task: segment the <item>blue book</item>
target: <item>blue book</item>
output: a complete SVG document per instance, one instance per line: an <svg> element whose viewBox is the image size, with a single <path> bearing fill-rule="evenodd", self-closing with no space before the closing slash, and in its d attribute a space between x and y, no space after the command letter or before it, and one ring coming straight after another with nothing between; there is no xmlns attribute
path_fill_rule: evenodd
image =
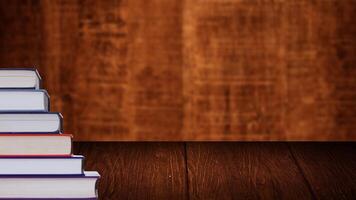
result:
<svg viewBox="0 0 356 200"><path fill-rule="evenodd" d="M11 89L40 89L41 85L41 78L37 70L33 68L0 68L0 88Z"/></svg>
<svg viewBox="0 0 356 200"><path fill-rule="evenodd" d="M63 118L61 114L57 112L53 112L31 113L26 112L24 113L19 112L17 113L0 113L0 134L3 133L9 134L10 133L61 133L62 131Z"/></svg>
<svg viewBox="0 0 356 200"><path fill-rule="evenodd" d="M97 199L97 181L101 176L96 172L90 172L86 171L83 175L69 175L50 175L46 176L20 175L4 175L0 176L0 199L69 199Z"/></svg>
<svg viewBox="0 0 356 200"><path fill-rule="evenodd" d="M0 92L0 112L48 112L49 110L50 105L49 96L46 90L28 90L6 89L1 89Z"/></svg>

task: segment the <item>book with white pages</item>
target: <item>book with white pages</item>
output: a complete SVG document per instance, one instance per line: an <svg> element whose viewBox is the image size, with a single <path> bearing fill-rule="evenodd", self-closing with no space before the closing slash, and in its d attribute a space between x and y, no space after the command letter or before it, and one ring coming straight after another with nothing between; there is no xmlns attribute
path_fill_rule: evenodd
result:
<svg viewBox="0 0 356 200"><path fill-rule="evenodd" d="M4 89L0 90L0 112L48 112L49 110L49 97L48 93L44 90L28 90L8 89Z"/></svg>
<svg viewBox="0 0 356 200"><path fill-rule="evenodd" d="M96 172L89 171L85 171L83 175L14 175L0 175L0 199L73 199L82 199L80 200L89 199L93 200L98 198L97 187L97 181L101 176Z"/></svg>
<svg viewBox="0 0 356 200"><path fill-rule="evenodd" d="M67 157L71 156L72 152L72 135L68 134L16 134L13 133L9 134L0 134L0 157L62 157Z"/></svg>
<svg viewBox="0 0 356 200"><path fill-rule="evenodd" d="M84 157L80 156L74 155L69 157L45 157L41 156L37 157L0 157L0 175L83 175L83 163Z"/></svg>
<svg viewBox="0 0 356 200"><path fill-rule="evenodd" d="M62 114L55 112L51 112L47 113L41 112L43 113L0 113L0 134L3 133L58 133L62 132Z"/></svg>
<svg viewBox="0 0 356 200"><path fill-rule="evenodd" d="M4 89L40 89L41 85L41 78L37 70L32 68L0 68L0 88Z"/></svg>

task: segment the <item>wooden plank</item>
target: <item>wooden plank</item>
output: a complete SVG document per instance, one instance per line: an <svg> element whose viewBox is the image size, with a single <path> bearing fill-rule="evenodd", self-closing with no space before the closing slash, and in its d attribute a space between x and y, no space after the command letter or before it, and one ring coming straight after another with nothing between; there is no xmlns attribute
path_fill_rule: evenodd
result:
<svg viewBox="0 0 356 200"><path fill-rule="evenodd" d="M45 82L45 86L53 96L53 110L60 110L65 117L64 129L74 133L76 140L89 140L93 139L104 140L115 137L135 137L131 134L130 126L131 113L127 104L126 94L128 89L127 80L128 67L126 62L127 52L127 2L114 0L106 1L84 1L74 0L64 1L58 0L56 1L41 1L41 8L43 21L43 65L40 70L45 76L49 74Z"/></svg>
<svg viewBox="0 0 356 200"><path fill-rule="evenodd" d="M310 139L329 140L339 140L356 139L352 130L355 129L356 113L351 111L355 109L355 81L356 70L351 65L356 62L356 42L355 37L356 29L351 19L355 17L356 6L356 2L351 0L341 1L334 0L328 1L318 1L314 2L306 1L293 1L286 3L289 9L285 10L286 18L284 40L283 44L285 51L283 59L286 65L287 71L286 76L288 85L286 98L286 116L287 138L291 140L306 140Z"/></svg>
<svg viewBox="0 0 356 200"><path fill-rule="evenodd" d="M41 3L37 0L27 0L23 1L19 0L13 1L0 1L0 8L1 15L0 20L0 39L1 43L0 48L0 55L1 67L15 67L36 66L40 66L41 56L41 44L40 42L42 34L41 27L41 13L38 11Z"/></svg>
<svg viewBox="0 0 356 200"><path fill-rule="evenodd" d="M126 102L127 78L127 29L126 2L113 0L108 1L48 0L40 1L1 1L2 16L0 20L1 34L1 60L2 66L15 66L20 67L39 66L39 70L44 79L44 87L50 92L52 110L62 112L65 117L64 130L74 133L76 140L106 140L110 138L135 138L131 134L129 127L130 112Z"/></svg>
<svg viewBox="0 0 356 200"><path fill-rule="evenodd" d="M99 191L99 197L103 199L186 199L187 195L185 159L184 143L130 143L96 142L97 143L84 142L74 144L76 154L82 154L86 156L85 165L85 170L97 170L102 176L98 185Z"/></svg>
<svg viewBox="0 0 356 200"><path fill-rule="evenodd" d="M130 77L132 114L131 125L132 131L138 139L150 139L169 140L173 138L177 139L182 138L181 134L183 115L182 78L182 12L182 1L178 0L153 0L149 1L143 0L137 1L129 1L128 5L129 19L128 29L129 33L128 56L128 65L130 65Z"/></svg>
<svg viewBox="0 0 356 200"><path fill-rule="evenodd" d="M190 199L312 199L311 194L286 145L282 143L187 143L187 161Z"/></svg>
<svg viewBox="0 0 356 200"><path fill-rule="evenodd" d="M356 139L351 130L355 128L356 113L355 108L355 68L351 67L356 62L355 27L352 20L356 15L356 1L317 1L313 2L305 0L275 1L254 1L234 0L218 1L214 0L204 1L186 1L184 8L183 27L184 49L184 93L186 101L185 108L184 134L193 139L213 139L270 140L276 139L303 140L311 139L328 140Z"/></svg>
<svg viewBox="0 0 356 200"><path fill-rule="evenodd" d="M354 143L290 143L291 149L306 178L310 184L314 194L319 199L354 199L356 195L356 161L355 157L356 153L356 148Z"/></svg>
<svg viewBox="0 0 356 200"><path fill-rule="evenodd" d="M285 138L284 131L284 100L286 88L285 77L285 64L283 60L283 26L286 22L283 11L290 8L280 1L246 1L238 0L216 1L198 1L185 1L183 26L184 40L184 63L185 67L184 74L184 93L187 100L185 107L186 114L184 132L188 138L199 139L270 139L274 137L281 139Z"/></svg>
<svg viewBox="0 0 356 200"><path fill-rule="evenodd" d="M39 1L1 1L0 6L5 15L0 20L2 48L0 52L1 63L5 66L39 66L39 70L44 78L44 86L51 94L52 110L62 112L65 117L64 129L76 135L75 140L103 140L164 139L181 138L180 133L182 121L182 102L181 25L181 1L137 1L133 2L112 0L103 2L94 0L85 1L73 0L43 0Z"/></svg>

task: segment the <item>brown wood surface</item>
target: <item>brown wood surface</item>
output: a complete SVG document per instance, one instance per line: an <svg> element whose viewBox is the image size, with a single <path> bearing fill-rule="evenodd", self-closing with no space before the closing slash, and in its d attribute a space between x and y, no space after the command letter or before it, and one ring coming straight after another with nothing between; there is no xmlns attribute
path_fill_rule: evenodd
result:
<svg viewBox="0 0 356 200"><path fill-rule="evenodd" d="M304 144L291 144L291 148L294 155L307 180L310 182L313 192L318 199L354 199L356 196L356 161L355 157L356 153L356 148L355 144L349 143L335 143L326 145L322 143L306 143Z"/></svg>
<svg viewBox="0 0 356 200"><path fill-rule="evenodd" d="M286 144L278 143L188 143L187 149L188 169L190 199L287 199L312 199L311 194L290 153Z"/></svg>
<svg viewBox="0 0 356 200"><path fill-rule="evenodd" d="M146 143L112 142L75 142L74 147L75 154L82 154L86 157L85 170L98 170L102 176L99 186L100 199L110 200L123 199L220 199L329 199L354 199L356 190L356 163L354 157L356 153L355 143L278 143L274 142L262 143L224 143L220 142L210 143L197 142L183 143L174 143L154 142Z"/></svg>
<svg viewBox="0 0 356 200"><path fill-rule="evenodd" d="M356 0L287 0L283 1L265 0L191 0L187 1L175 0L105 0L1 0L0 5L0 67L10 67L37 66L44 79L44 86L51 95L52 110L64 113L64 130L75 135L75 139L84 141L109 140L356 140L356 134L352 133L356 126L356 20Z"/></svg>
<svg viewBox="0 0 356 200"><path fill-rule="evenodd" d="M83 154L86 158L85 169L95 170L99 172L102 176L98 185L100 199L110 199L114 200L121 199L185 199L187 196L185 158L185 149L183 143L108 143L75 143L75 150L76 154Z"/></svg>

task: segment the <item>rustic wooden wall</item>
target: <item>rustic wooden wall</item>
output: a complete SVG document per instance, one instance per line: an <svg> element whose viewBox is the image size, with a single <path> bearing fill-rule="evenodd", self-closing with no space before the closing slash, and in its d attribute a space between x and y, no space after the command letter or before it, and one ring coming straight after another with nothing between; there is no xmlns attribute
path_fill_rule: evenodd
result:
<svg viewBox="0 0 356 200"><path fill-rule="evenodd" d="M65 117L65 129L74 135L77 140L283 140L356 140L356 48L356 0L188 0L184 1L178 0L111 0L107 1L81 0L3 0L0 4L0 65L4 67L37 66L44 79L44 85L52 97L52 110L62 112Z"/></svg>

